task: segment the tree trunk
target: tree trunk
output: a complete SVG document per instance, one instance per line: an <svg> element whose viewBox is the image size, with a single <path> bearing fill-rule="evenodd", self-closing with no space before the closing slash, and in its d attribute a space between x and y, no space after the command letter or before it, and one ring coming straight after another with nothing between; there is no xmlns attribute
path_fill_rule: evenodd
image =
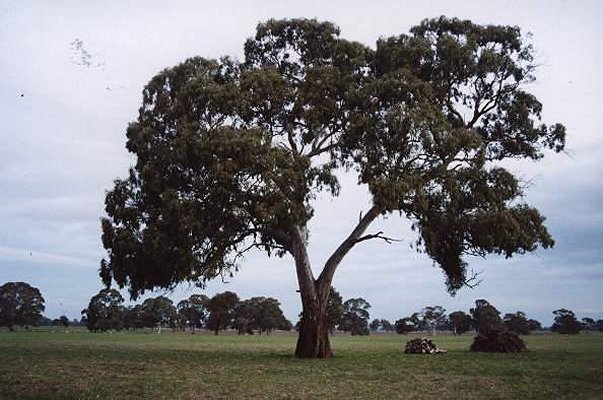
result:
<svg viewBox="0 0 603 400"><path fill-rule="evenodd" d="M304 238L304 233L300 227L296 227L294 231L293 251L302 303L302 316L300 330L295 353L295 357L300 358L324 358L332 356L328 334L328 328L326 324L326 306L329 293L331 279L326 280L320 284L315 280L311 269Z"/></svg>
<svg viewBox="0 0 603 400"><path fill-rule="evenodd" d="M297 280L302 300L302 308L303 312L297 345L295 352L295 357L302 358L323 358L332 356L331 345L329 341L329 330L326 323L327 303L335 271L340 262L356 243L373 238L379 237L379 234L362 236L366 229L380 213L380 209L374 205L364 216L360 216L358 223L352 232L339 246L327 261L318 279L314 279L306 246L306 226L294 226L292 232L292 245L291 252L295 261L295 269L297 273Z"/></svg>
<svg viewBox="0 0 603 400"><path fill-rule="evenodd" d="M378 237L380 234L362 236L367 227L381 212L379 207L373 205L366 215L360 217L358 224L348 236L328 259L319 277L315 279L311 269L306 244L306 231L305 226L295 226L292 231L291 252L295 261L296 270L302 302L303 314L295 355L299 358L324 358L333 356L329 339L329 332L326 320L326 306L333 277L336 269L343 258L352 248L358 242Z"/></svg>
<svg viewBox="0 0 603 400"><path fill-rule="evenodd" d="M300 330L295 353L295 357L300 358L325 358L333 356L330 344L329 335L329 331L326 322L326 301L315 301L307 306L304 305L303 313Z"/></svg>

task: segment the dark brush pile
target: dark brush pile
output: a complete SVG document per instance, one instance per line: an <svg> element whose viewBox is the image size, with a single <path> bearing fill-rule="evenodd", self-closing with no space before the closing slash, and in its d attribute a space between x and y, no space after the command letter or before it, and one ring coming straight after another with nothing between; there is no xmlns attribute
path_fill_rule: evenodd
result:
<svg viewBox="0 0 603 400"><path fill-rule="evenodd" d="M501 352L514 353L527 351L527 348L523 340L514 332L501 328L497 328L484 333L481 333L476 336L473 343L470 348L471 351L490 352Z"/></svg>
<svg viewBox="0 0 603 400"><path fill-rule="evenodd" d="M437 348L434 342L429 339L425 338L417 338L410 340L406 343L404 352L411 354L434 354L445 353L447 350Z"/></svg>

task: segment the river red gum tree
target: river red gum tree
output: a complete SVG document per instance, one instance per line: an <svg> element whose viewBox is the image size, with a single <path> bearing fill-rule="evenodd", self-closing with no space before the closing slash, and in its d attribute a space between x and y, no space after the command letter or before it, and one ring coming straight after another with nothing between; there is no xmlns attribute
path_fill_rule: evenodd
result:
<svg viewBox="0 0 603 400"><path fill-rule="evenodd" d="M295 356L308 358L332 356L325 313L334 273L348 252L357 244L371 240L390 240L383 232L369 232L369 227L376 218L394 213L411 220L418 235L417 248L428 255L445 273L448 290L453 293L468 283L466 255L503 254L507 256L554 245L538 211L521 201L522 189L516 177L501 166L501 161L514 158L541 159L544 149L563 150L566 134L563 125L546 126L540 122L541 103L521 86L533 80L532 48L523 42L518 27L480 26L467 21L443 18L423 21L408 34L379 40L375 49L341 38L334 24L303 19L270 21L258 25L256 35L245 43L245 61L193 58L157 74L144 89L139 116L127 129L127 149L137 157L127 179L118 179L106 198L107 217L102 220L103 242L108 257L100 263L103 282L129 288L132 298L155 288L169 288L186 281L202 285L208 280L236 271L238 258L251 249L260 249L272 255L293 257L304 311ZM313 217L312 201L320 190L339 195L338 169L354 173L371 194L372 204L360 217L315 276L307 250L309 220Z"/></svg>

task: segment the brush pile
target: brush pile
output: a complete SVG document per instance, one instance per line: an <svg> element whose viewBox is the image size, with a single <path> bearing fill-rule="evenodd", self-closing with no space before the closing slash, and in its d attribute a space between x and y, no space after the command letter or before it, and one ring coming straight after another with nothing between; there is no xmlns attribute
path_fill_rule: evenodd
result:
<svg viewBox="0 0 603 400"><path fill-rule="evenodd" d="M476 336L473 343L470 348L471 351L488 352L495 352L514 353L527 351L527 348L523 340L515 333L503 328L496 328L484 333L481 333Z"/></svg>
<svg viewBox="0 0 603 400"><path fill-rule="evenodd" d="M411 354L435 354L446 353L447 350L437 348L434 342L427 338L417 338L410 340L406 343L404 352Z"/></svg>

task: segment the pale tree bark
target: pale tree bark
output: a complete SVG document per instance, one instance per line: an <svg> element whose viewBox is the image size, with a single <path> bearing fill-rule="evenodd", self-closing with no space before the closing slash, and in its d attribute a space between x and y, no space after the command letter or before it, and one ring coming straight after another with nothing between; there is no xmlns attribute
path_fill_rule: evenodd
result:
<svg viewBox="0 0 603 400"><path fill-rule="evenodd" d="M338 266L347 253L359 242L371 238L377 238L379 235L372 235L362 236L368 227L381 212L377 207L373 206L365 216L360 218L358 223L350 234L335 251L327 261L318 279L315 279L311 268L311 264L308 256L304 228L298 226L294 227L292 251L295 262L300 294L302 302L303 312L295 356L299 358L324 358L333 356L329 338L329 333L326 318L326 308L333 276Z"/></svg>
<svg viewBox="0 0 603 400"><path fill-rule="evenodd" d="M326 300L320 296L317 282L314 278L312 271L305 240L305 235L302 227L295 227L293 234L293 254L295 262L300 294L301 294L303 314L295 355L297 358L323 358L332 356L327 328L325 323L326 305Z"/></svg>

